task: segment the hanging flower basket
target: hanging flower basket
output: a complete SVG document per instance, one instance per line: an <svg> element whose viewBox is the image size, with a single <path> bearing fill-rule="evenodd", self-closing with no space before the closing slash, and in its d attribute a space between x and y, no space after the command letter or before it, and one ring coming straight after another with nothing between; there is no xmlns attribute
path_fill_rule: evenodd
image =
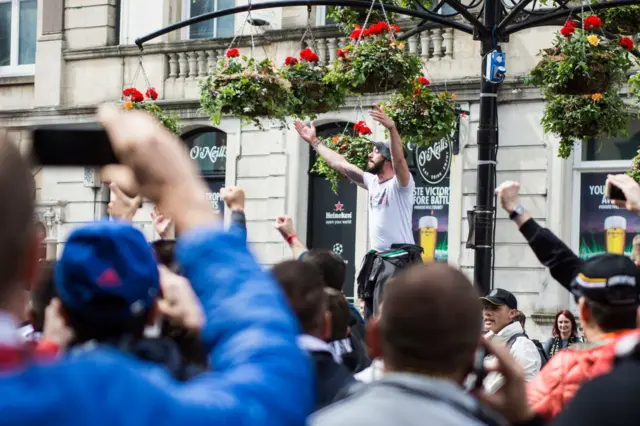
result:
<svg viewBox="0 0 640 426"><path fill-rule="evenodd" d="M322 140L324 145L344 156L347 161L365 171L367 164L368 156L372 150L372 146L371 142L366 136L372 133L371 131L362 120L354 126L356 136L341 134ZM320 156L318 156L311 171L323 176L332 184L332 190L337 194L338 185L345 177L334 169Z"/></svg>
<svg viewBox="0 0 640 426"><path fill-rule="evenodd" d="M333 83L327 83L324 79L328 71L326 67L317 65L319 58L311 49L307 48L300 52L300 59L290 57L286 58L284 67L281 68L280 73L291 85L292 94L291 111L292 116L303 119L307 117L314 120L318 114L338 109L345 104L347 92Z"/></svg>
<svg viewBox="0 0 640 426"><path fill-rule="evenodd" d="M328 6L326 17L338 24L341 28L347 32L351 32L357 25L357 24L365 22L366 18L369 13L369 9L355 9L350 7L338 6ZM384 14L381 9L372 9L368 22L386 21ZM385 5L392 5L406 7L410 2L406 0L383 0ZM395 23L395 14L386 10L387 17L390 23Z"/></svg>
<svg viewBox="0 0 640 426"><path fill-rule="evenodd" d="M152 115L164 126L174 134L179 135L181 130L181 126L179 123L179 117L175 114L166 113L155 102L158 96L157 91L153 88L149 88L144 95L138 90L134 88L127 88L122 92L123 100L120 106L125 110L142 110L146 111Z"/></svg>
<svg viewBox="0 0 640 426"><path fill-rule="evenodd" d="M200 82L200 99L202 110L211 116L213 123L219 124L223 115L228 114L239 117L244 122L253 122L261 128L259 117L279 119L284 123L285 118L290 111L291 91L289 82L277 74L268 58L258 63L253 58L249 59L245 57L240 58L238 49L229 49L226 54L227 59L220 62L213 73Z"/></svg>
<svg viewBox="0 0 640 426"><path fill-rule="evenodd" d="M634 180L640 184L640 149L638 149L637 154L632 160L632 162L631 169L626 172L627 175L631 176Z"/></svg>
<svg viewBox="0 0 640 426"><path fill-rule="evenodd" d="M537 86L546 93L571 95L603 93L613 86L618 86L623 82L627 72L632 64L629 58L628 49L620 43L620 39L608 39L604 36L595 34L595 31L601 28L603 22L596 16L590 16L584 19L584 29L577 27L576 21L567 21L558 34L553 48L544 50L542 54L542 59L531 72L527 83Z"/></svg>
<svg viewBox="0 0 640 426"><path fill-rule="evenodd" d="M365 29L357 28L352 32L350 37L353 43L337 51L337 59L332 65L325 81L335 84L355 94L362 94L381 93L406 88L421 72L421 61L419 57L404 50L404 43L395 41L391 35L400 29L395 25L389 25L384 22L379 22ZM357 41L362 35L362 40Z"/></svg>
<svg viewBox="0 0 640 426"><path fill-rule="evenodd" d="M640 31L640 6L637 5L616 7L604 10L600 14L604 23L603 28L605 31L616 34L631 35L637 35Z"/></svg>
<svg viewBox="0 0 640 426"><path fill-rule="evenodd" d="M436 95L428 88L429 80L425 77L420 77L413 83L413 89L410 94L402 93L394 95L384 106L384 110L394 122L405 144L427 145L445 138L451 137L455 132L457 123L455 109L455 95L444 92Z"/></svg>
<svg viewBox="0 0 640 426"><path fill-rule="evenodd" d="M586 140L592 138L598 138L614 137L625 134L630 117L628 107L615 89L601 94L567 96L561 95L551 97L546 105L542 121L545 132L556 134L560 139L560 145L558 156L562 158L568 158L572 152L574 140Z"/></svg>

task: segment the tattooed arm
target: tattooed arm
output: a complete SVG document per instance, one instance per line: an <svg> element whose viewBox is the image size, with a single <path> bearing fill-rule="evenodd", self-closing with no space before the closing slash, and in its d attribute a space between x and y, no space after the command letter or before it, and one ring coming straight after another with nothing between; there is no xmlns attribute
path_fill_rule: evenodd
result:
<svg viewBox="0 0 640 426"><path fill-rule="evenodd" d="M314 125L308 126L298 119L295 123L295 128L303 139L312 146L312 147L329 165L354 183L366 189L363 178L364 172L356 166L349 163L343 156L327 147L316 137L316 131Z"/></svg>

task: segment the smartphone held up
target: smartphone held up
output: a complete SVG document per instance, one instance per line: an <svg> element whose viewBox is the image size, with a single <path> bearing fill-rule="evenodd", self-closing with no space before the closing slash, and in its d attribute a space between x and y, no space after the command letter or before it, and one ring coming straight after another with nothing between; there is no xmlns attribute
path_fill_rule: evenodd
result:
<svg viewBox="0 0 640 426"><path fill-rule="evenodd" d="M41 166L84 166L101 167L113 164L120 164L112 148L109 137L104 128L95 122L88 124L73 124L40 126L33 129L32 138L33 142L31 156L34 163Z"/></svg>
<svg viewBox="0 0 640 426"><path fill-rule="evenodd" d="M605 197L610 200L626 201L626 197L624 193L620 188L616 186L609 180L607 180L605 190Z"/></svg>

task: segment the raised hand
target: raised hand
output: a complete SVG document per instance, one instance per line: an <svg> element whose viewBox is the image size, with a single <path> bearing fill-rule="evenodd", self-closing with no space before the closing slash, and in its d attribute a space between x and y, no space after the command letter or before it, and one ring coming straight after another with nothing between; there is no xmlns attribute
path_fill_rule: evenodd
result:
<svg viewBox="0 0 640 426"><path fill-rule="evenodd" d="M293 123L296 130L302 138L304 140L308 143L312 143L316 138L316 130L312 121L308 127L301 120L297 120Z"/></svg>
<svg viewBox="0 0 640 426"><path fill-rule="evenodd" d="M278 216L276 220L275 228L279 231L283 238L287 239L286 238L295 233L293 225L293 221L291 217L287 216Z"/></svg>
<svg viewBox="0 0 640 426"><path fill-rule="evenodd" d="M520 183L512 181L506 181L496 188L495 193L499 199L501 206L507 211L511 213L518 203Z"/></svg>
<svg viewBox="0 0 640 426"><path fill-rule="evenodd" d="M389 130L395 127L395 123L382 109L379 105L373 104L373 110L369 111L369 115L376 121Z"/></svg>
<svg viewBox="0 0 640 426"><path fill-rule="evenodd" d="M608 185L613 185L619 188L625 196L626 200L612 200L615 205L632 212L640 213L640 186L634 179L627 175L623 174L616 175L608 175L607 182Z"/></svg>
<svg viewBox="0 0 640 426"><path fill-rule="evenodd" d="M163 215L156 205L151 212L151 217L154 227L158 236L163 239L168 238L171 230L170 227L172 223L171 219Z"/></svg>
<svg viewBox="0 0 640 426"><path fill-rule="evenodd" d="M119 185L112 181L109 186L112 193L112 198L107 207L107 212L110 216L127 221L131 221L141 204L141 196L130 197L123 192Z"/></svg>
<svg viewBox="0 0 640 426"><path fill-rule="evenodd" d="M242 188L233 186L229 186L221 189L220 192L222 198L228 207L233 211L244 211L245 201L245 193Z"/></svg>

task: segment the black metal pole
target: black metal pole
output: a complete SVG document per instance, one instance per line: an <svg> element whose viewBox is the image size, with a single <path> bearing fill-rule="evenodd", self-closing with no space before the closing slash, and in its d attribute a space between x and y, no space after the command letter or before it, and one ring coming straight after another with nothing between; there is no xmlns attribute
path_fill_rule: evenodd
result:
<svg viewBox="0 0 640 426"><path fill-rule="evenodd" d="M493 269L492 264L494 244L493 237L494 216L495 212L494 198L496 165L496 154L498 141L497 112L497 94L499 85L488 81L482 77L479 111L479 127L477 132L478 154L475 224L474 281L481 295L485 295L491 290ZM495 28L501 20L501 0L485 0L484 21L485 27L488 31L488 36L481 37L483 59L490 52L497 47ZM482 62L481 76L485 75L485 58Z"/></svg>

